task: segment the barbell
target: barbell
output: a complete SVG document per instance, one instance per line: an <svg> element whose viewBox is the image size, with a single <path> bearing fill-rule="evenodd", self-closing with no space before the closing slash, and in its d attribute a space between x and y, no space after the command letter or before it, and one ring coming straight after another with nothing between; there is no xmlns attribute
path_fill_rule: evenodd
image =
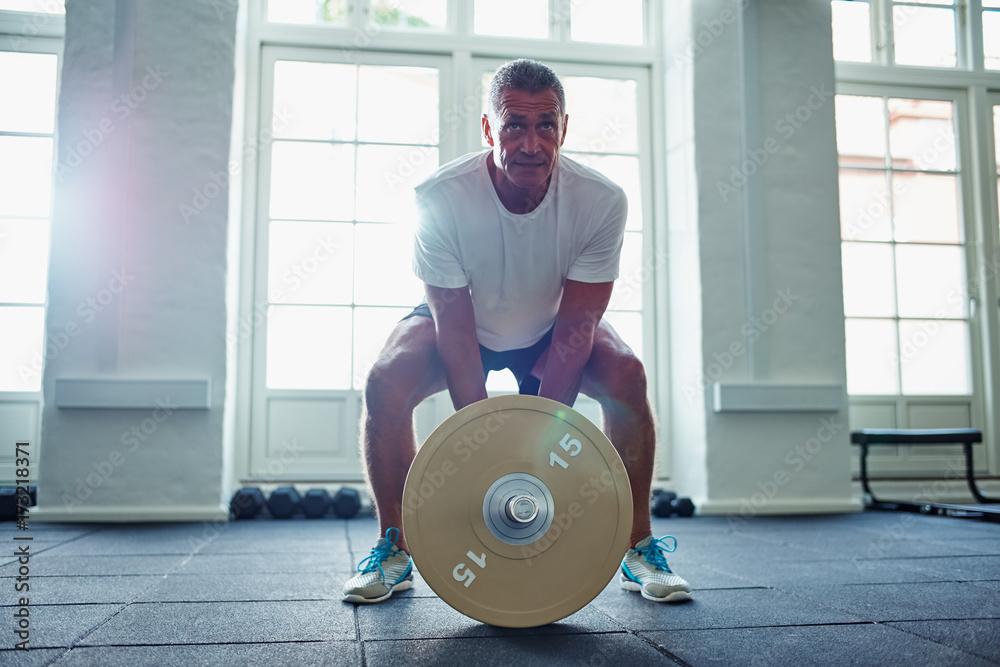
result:
<svg viewBox="0 0 1000 667"><path fill-rule="evenodd" d="M615 574L628 547L633 515L632 497L626 470L615 448L601 430L580 413L556 401L527 395L506 395L479 401L453 414L432 433L417 452L406 479L402 501L403 531L415 565L431 589L452 608L481 622L504 627L532 627L555 622L581 609L599 594Z"/></svg>

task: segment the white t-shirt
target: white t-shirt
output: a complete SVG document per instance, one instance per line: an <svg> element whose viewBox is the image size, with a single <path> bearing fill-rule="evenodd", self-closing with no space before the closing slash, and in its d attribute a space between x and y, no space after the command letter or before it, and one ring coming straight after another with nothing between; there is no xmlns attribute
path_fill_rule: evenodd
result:
<svg viewBox="0 0 1000 667"><path fill-rule="evenodd" d="M487 169L488 151L464 156L448 164L415 188L420 216L414 242L413 268L417 277L429 285L444 288L469 286L474 307L479 342L490 350L501 351L530 347L553 326L566 279L591 283L608 282L617 279L627 213L627 201L623 190L598 172L560 155L547 192L539 206L527 214L512 214L500 202Z"/></svg>

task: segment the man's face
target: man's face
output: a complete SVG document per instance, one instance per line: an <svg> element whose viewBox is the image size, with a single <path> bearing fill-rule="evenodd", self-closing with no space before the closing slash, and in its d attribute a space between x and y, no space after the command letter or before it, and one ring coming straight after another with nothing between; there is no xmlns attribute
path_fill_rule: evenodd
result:
<svg viewBox="0 0 1000 667"><path fill-rule="evenodd" d="M493 147L493 158L498 171L515 186L529 190L546 188L565 138L567 117L561 114L557 97L554 91L548 90L533 94L525 91L508 89L502 94L498 117L492 121L484 115L483 128L488 144Z"/></svg>

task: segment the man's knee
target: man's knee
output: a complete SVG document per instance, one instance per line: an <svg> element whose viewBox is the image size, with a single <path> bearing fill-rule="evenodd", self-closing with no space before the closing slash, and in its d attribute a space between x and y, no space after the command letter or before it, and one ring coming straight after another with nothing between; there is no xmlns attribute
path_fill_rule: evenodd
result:
<svg viewBox="0 0 1000 667"><path fill-rule="evenodd" d="M368 373L363 391L365 402L369 409L389 408L396 409L406 406L428 380L427 374L433 370L433 364L427 362L434 354L433 334L428 338L427 324L433 330L433 324L428 318L415 318L416 322L405 321L393 334Z"/></svg>
<svg viewBox="0 0 1000 667"><path fill-rule="evenodd" d="M647 391L647 380L643 362L629 350L619 352L608 366L608 370L600 380L603 392L607 397L615 401L628 403L645 400Z"/></svg>

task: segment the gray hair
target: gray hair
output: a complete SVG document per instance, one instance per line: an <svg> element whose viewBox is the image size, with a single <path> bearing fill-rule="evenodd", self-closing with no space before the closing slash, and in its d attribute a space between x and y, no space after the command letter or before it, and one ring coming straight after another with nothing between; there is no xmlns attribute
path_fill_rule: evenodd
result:
<svg viewBox="0 0 1000 667"><path fill-rule="evenodd" d="M497 70L491 82L489 91L488 110L489 116L494 119L499 117L501 98L505 90L517 90L535 94L551 89L556 95L559 105L560 115L564 115L566 110L565 93L561 82L556 74L547 66L537 61L526 59L518 59L507 63Z"/></svg>

